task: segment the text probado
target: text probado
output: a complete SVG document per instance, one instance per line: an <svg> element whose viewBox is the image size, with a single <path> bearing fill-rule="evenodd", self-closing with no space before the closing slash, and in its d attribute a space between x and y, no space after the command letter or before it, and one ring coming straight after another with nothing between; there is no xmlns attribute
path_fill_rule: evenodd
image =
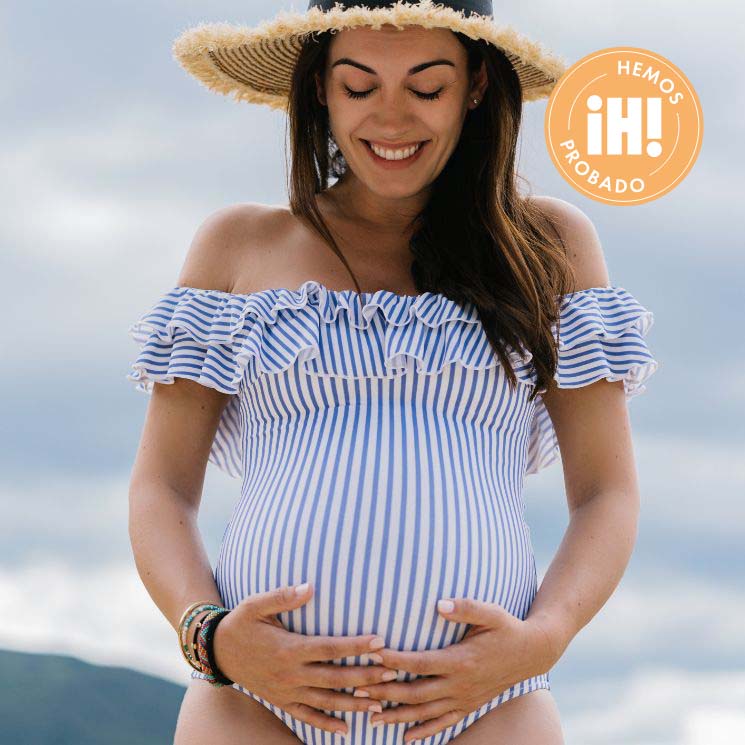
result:
<svg viewBox="0 0 745 745"><path fill-rule="evenodd" d="M581 156L576 147L573 139L562 141L559 145L568 151L564 157L565 161L570 165L574 164L573 169L576 174L597 189L620 195L630 189L634 193L641 193L645 187L644 179L636 177L629 181L620 178L611 179L608 175L602 178L599 172L591 167Z"/></svg>

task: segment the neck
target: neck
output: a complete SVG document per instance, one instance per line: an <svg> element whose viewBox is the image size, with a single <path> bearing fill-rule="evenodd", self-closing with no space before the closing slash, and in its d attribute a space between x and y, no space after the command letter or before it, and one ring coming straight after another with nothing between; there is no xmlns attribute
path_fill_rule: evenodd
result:
<svg viewBox="0 0 745 745"><path fill-rule="evenodd" d="M429 189L406 197L385 197L373 192L349 172L328 190L342 218L357 227L370 230L388 236L408 236L412 228L411 223L424 207L429 196Z"/></svg>

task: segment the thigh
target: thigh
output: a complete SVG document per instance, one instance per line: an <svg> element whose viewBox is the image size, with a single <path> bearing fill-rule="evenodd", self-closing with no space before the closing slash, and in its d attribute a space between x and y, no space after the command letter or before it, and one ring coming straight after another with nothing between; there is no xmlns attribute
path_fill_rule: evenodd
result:
<svg viewBox="0 0 745 745"><path fill-rule="evenodd" d="M558 708L550 691L544 688L535 690L507 700L481 717L453 739L459 745L564 745Z"/></svg>
<svg viewBox="0 0 745 745"><path fill-rule="evenodd" d="M273 712L246 694L230 686L215 687L205 680L193 678L188 686L180 709L174 737L174 745L203 745L208 742L219 742L223 745L260 745L270 742L277 745L297 745L300 741L294 734Z"/></svg>

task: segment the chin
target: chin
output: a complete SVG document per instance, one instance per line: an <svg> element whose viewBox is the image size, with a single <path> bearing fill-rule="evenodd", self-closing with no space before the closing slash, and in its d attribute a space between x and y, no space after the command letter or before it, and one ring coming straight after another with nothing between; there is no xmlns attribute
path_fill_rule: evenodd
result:
<svg viewBox="0 0 745 745"><path fill-rule="evenodd" d="M371 179L366 177L362 178L355 172L356 179L364 186L366 190L383 199L396 199L400 200L415 197L421 194L433 182L429 181L412 180L407 183L394 183L392 178L386 184L386 179L379 176Z"/></svg>

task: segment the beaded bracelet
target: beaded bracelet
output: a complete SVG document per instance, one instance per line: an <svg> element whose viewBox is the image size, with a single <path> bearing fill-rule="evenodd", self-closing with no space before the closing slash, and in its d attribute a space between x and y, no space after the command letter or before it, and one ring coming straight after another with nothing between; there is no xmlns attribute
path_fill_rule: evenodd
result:
<svg viewBox="0 0 745 745"><path fill-rule="evenodd" d="M216 681L215 685L233 685L234 681L227 677L219 668L216 663L214 641L217 626L227 615L227 613L221 613L212 621L210 631L207 636L205 646L208 664L215 676Z"/></svg>
<svg viewBox="0 0 745 745"><path fill-rule="evenodd" d="M216 628L220 621L227 616L230 611L224 608L211 611L205 618L198 636L198 651L199 661L206 679L214 686L232 685L233 681L224 675L218 668L215 662L213 641Z"/></svg>
<svg viewBox="0 0 745 745"><path fill-rule="evenodd" d="M194 642L189 643L187 636L188 631L193 619L205 610L213 611L221 609L221 607L210 603L197 602L190 605L183 613L177 628L177 635L179 639L179 645L182 655L189 665L198 672L202 672ZM204 622L204 618L199 624L200 628Z"/></svg>
<svg viewBox="0 0 745 745"><path fill-rule="evenodd" d="M194 638L194 633L191 632L191 626L192 622L195 618L206 610L210 611L221 607L211 604L201 604L189 614L180 628L179 632L180 646L183 655L192 668L198 671L202 671L198 658L197 650L194 641L189 642L189 637ZM199 628L203 622L203 619L198 624Z"/></svg>
<svg viewBox="0 0 745 745"><path fill-rule="evenodd" d="M193 632L192 633L190 627L186 635L191 637L191 641L188 642L190 658L198 665L198 648L196 640L204 621L204 617L195 623ZM201 665L199 669L201 670Z"/></svg>

